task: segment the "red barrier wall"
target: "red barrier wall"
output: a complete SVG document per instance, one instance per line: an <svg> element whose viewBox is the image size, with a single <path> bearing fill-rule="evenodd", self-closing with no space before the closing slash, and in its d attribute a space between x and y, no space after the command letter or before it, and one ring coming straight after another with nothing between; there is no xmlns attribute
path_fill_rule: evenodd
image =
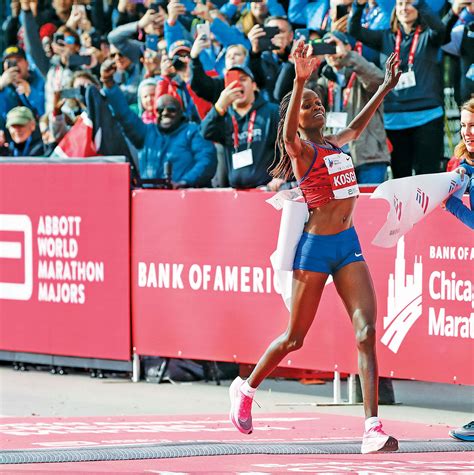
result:
<svg viewBox="0 0 474 475"><path fill-rule="evenodd" d="M0 171L0 350L55 355L124 360L130 360L129 229L129 168L127 164L11 164L1 163Z"/></svg>
<svg viewBox="0 0 474 475"><path fill-rule="evenodd" d="M132 297L133 343L139 354L254 363L272 339L285 330L289 314L274 289L269 257L275 248L280 214L263 201L271 195L259 191L201 190L171 191L139 190L132 194ZM472 232L448 213L440 209L432 213L401 241L397 248L381 249L370 244L388 212L388 204L363 195L359 199L355 220L366 258L371 270L378 298L378 351L382 375L438 382L474 383L474 324L473 303L474 241ZM290 355L281 365L309 369L356 372L356 352L351 325L332 283L328 283L317 317L302 349Z"/></svg>

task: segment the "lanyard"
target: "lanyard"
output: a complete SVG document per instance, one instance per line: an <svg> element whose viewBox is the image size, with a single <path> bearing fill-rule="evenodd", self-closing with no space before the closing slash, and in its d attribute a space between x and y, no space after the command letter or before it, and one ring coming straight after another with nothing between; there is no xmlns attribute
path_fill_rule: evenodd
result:
<svg viewBox="0 0 474 475"><path fill-rule="evenodd" d="M247 149L249 149L251 144L253 140L253 134L254 126L256 118L256 109L251 114L248 122L247 137ZM234 151L237 152L239 148L239 134L238 125L237 121L233 115L231 117L233 126L234 134Z"/></svg>
<svg viewBox="0 0 474 475"><path fill-rule="evenodd" d="M415 31L412 41L408 58L408 68L410 71L413 67L415 56L415 54L418 42L421 29L420 25L418 25ZM400 58L400 47L402 39L402 34L400 29L398 29L397 34L395 45L395 51L396 55Z"/></svg>
<svg viewBox="0 0 474 475"><path fill-rule="evenodd" d="M357 73L353 72L350 77L346 87L344 88L343 93L343 102L342 106L343 110L346 109L349 99L351 90L353 86L356 79L356 74ZM329 109L332 109L334 105L334 82L329 80L328 85L328 103Z"/></svg>

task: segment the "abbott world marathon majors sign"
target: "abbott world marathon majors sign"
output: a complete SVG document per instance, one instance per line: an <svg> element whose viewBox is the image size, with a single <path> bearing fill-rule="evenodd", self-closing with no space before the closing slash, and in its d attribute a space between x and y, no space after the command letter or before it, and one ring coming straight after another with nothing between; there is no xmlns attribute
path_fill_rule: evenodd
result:
<svg viewBox="0 0 474 475"><path fill-rule="evenodd" d="M287 328L288 315L270 264L270 256L276 247L280 213L264 202L272 195L258 191L210 190L162 191L139 190L132 195L132 305L134 345L139 354L255 363L270 342ZM474 315L473 310L474 234L444 210L438 208L420 222L392 248L382 248L370 244L388 215L384 202L369 200L369 194L358 198L355 220L365 258L371 271L378 302L377 333L381 375L394 377L474 385ZM329 277L315 321L301 350L291 354L281 363L284 367L357 372L357 357L352 325Z"/></svg>
<svg viewBox="0 0 474 475"><path fill-rule="evenodd" d="M80 260L81 225L82 217L78 216L40 216L37 231L38 269L37 275L38 281L38 300L48 302L82 304L86 303L86 284L95 282L103 284L105 277L105 266L104 261L90 261Z"/></svg>
<svg viewBox="0 0 474 475"><path fill-rule="evenodd" d="M129 210L128 167L124 164L29 163L25 164L0 163L1 188L0 193L0 319L2 330L0 334L0 350L59 355L128 360L130 356L129 279Z"/></svg>

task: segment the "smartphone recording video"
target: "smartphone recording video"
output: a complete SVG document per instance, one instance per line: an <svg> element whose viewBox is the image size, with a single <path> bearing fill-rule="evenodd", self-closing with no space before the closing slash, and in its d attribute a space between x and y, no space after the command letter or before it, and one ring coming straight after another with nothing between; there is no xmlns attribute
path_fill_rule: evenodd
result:
<svg viewBox="0 0 474 475"><path fill-rule="evenodd" d="M318 39L316 40L310 40L309 43L312 47L312 55L315 56L324 55L328 54L329 55L336 54L336 45L332 43L328 43L322 40Z"/></svg>
<svg viewBox="0 0 474 475"><path fill-rule="evenodd" d="M92 58L91 56L87 56L83 55L74 54L69 56L68 62L68 66L71 67L88 66L91 64Z"/></svg>
<svg viewBox="0 0 474 475"><path fill-rule="evenodd" d="M8 69L13 68L17 66L17 60L13 58L11 58L6 60L6 69Z"/></svg>
<svg viewBox="0 0 474 475"><path fill-rule="evenodd" d="M336 19L338 19L342 18L348 14L349 12L349 7L350 6L341 4L336 6Z"/></svg>
<svg viewBox="0 0 474 475"><path fill-rule="evenodd" d="M295 29L294 33L294 37L295 41L298 41L302 39L306 41L308 41L310 38L310 34L309 29L305 28L303 29Z"/></svg>
<svg viewBox="0 0 474 475"><path fill-rule="evenodd" d="M234 85L236 86L240 85L240 71L236 70L230 70L232 71L227 71L224 78L225 83L225 87L228 87L232 82L237 81L238 84Z"/></svg>
<svg viewBox="0 0 474 475"><path fill-rule="evenodd" d="M207 40L208 39L210 38L210 28L209 23L206 22L206 23L197 24L196 27L196 32L198 37L201 36L202 36L202 38Z"/></svg>
<svg viewBox="0 0 474 475"><path fill-rule="evenodd" d="M83 89L81 88L70 88L66 89L63 89L60 94L61 99L75 99L83 101L84 93Z"/></svg>
<svg viewBox="0 0 474 475"><path fill-rule="evenodd" d="M275 36L280 33L280 29L276 26L265 26L261 28L265 31L265 35L258 39L258 46L260 51L270 51L276 48L272 41Z"/></svg>

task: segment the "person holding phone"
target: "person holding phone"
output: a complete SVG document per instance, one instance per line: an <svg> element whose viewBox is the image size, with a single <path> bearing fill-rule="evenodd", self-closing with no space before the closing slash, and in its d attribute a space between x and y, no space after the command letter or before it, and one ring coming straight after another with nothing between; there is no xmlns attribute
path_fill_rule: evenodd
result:
<svg viewBox="0 0 474 475"><path fill-rule="evenodd" d="M312 56L312 47L300 40L293 54L296 75L292 91L286 95L280 106L280 120L278 126L277 144L280 153L272 166L272 175L283 179L293 176L297 179L309 211L309 217L297 248L293 266L293 281L290 319L286 331L271 343L247 379L235 378L229 389L231 403L230 420L241 433L250 434L253 430L251 408L254 394L259 385L278 365L287 354L300 348L313 321L328 277L332 275L335 286L349 314L356 335L359 369L364 398L365 426L361 451L365 453L398 451L398 441L384 432L378 414L378 375L375 326L376 318L376 298L369 271L354 228L352 216L359 192L351 158L342 152L341 147L359 137L386 96L396 85L400 76L398 60L394 54L388 57L384 80L367 104L349 124L334 135L324 135L326 116L321 97L312 90L305 88L305 83L318 65L319 58ZM347 178L340 181L342 174Z"/></svg>
<svg viewBox="0 0 474 475"><path fill-rule="evenodd" d="M445 41L446 27L427 5L424 0L397 0L393 11L390 28L383 30L371 30L361 26L361 17L367 0L357 0L354 4L348 30L350 35L380 53L380 64L384 64L394 50L399 56L403 73L397 86L386 98L384 104L384 122L388 137L393 147L391 155L391 166L394 178L400 178L416 174L435 173L441 171L444 146L444 104L441 54L441 47Z"/></svg>
<svg viewBox="0 0 474 475"><path fill-rule="evenodd" d="M2 73L0 77L0 123L5 123L7 112L17 106L25 106L31 109L38 117L44 113L45 109L44 103L45 101L44 89L45 85L44 79L41 75L35 68L31 68L27 59L25 51L21 48L17 46L10 46L5 49L2 55Z"/></svg>
<svg viewBox="0 0 474 475"><path fill-rule="evenodd" d="M325 35L323 45L336 46L334 54L325 54L326 65L322 67L319 77L312 77L322 94L326 105L326 127L334 133L346 127L370 100L372 96L383 82L384 74L382 70L352 49L348 36L338 31L334 31ZM349 142L346 151L350 151L355 167L357 182L367 184L378 184L384 182L387 176L387 169L390 162L390 155L387 145L387 138L384 126L382 105L375 112L371 120L358 139ZM318 44L313 47L316 51Z"/></svg>
<svg viewBox="0 0 474 475"><path fill-rule="evenodd" d="M293 41L293 29L286 17L270 17L265 20L264 26L255 25L249 33L248 38L251 44L250 59L249 65L252 69L256 69L259 62L264 73L265 83L265 89L269 99L273 102L279 102L284 95L290 90L288 84L290 84L294 77L293 66L289 59L291 48Z"/></svg>
<svg viewBox="0 0 474 475"><path fill-rule="evenodd" d="M275 192L285 181L278 178L273 181L268 169L274 158L276 134L276 129L278 121L278 106L265 100L258 92L252 71L247 66L241 65L230 67L226 74L226 85L214 106L203 120L201 124L202 133L205 138L223 145L228 178L231 187L241 189L267 186Z"/></svg>
<svg viewBox="0 0 474 475"><path fill-rule="evenodd" d="M25 51L34 63L36 67L45 79L45 110L47 114L53 111L54 92L67 87L71 80L74 72L82 68L79 66L69 66L69 60L70 56L79 54L81 47L80 37L76 31L66 26L59 27L54 34L52 43L53 55L50 59L43 49L38 27L32 12L30 6L27 2L22 2L21 21L24 27L25 35Z"/></svg>

